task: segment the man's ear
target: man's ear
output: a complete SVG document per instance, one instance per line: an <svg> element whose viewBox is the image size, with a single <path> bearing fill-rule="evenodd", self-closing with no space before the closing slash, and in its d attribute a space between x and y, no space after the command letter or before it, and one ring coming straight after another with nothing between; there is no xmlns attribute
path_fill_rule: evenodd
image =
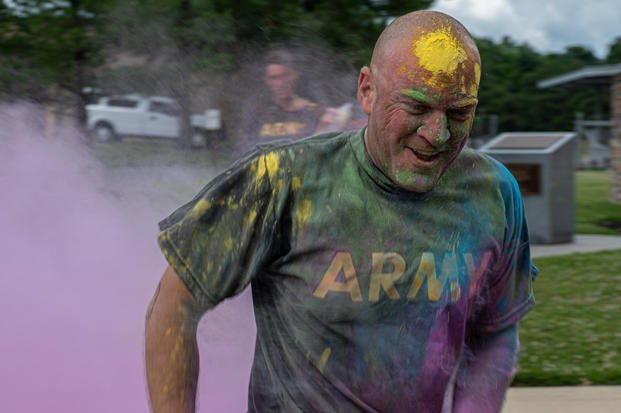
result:
<svg viewBox="0 0 621 413"><path fill-rule="evenodd" d="M375 99L376 93L376 87L374 79L371 70L368 66L364 66L360 71L358 83L358 91L357 96L363 112L369 116Z"/></svg>

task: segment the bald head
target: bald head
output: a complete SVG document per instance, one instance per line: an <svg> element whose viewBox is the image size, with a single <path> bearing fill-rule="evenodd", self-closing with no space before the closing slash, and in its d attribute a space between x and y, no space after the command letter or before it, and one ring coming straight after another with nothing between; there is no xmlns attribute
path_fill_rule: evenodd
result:
<svg viewBox="0 0 621 413"><path fill-rule="evenodd" d="M480 74L480 58L478 50L472 37L465 27L455 19L443 13L432 11L417 11L402 16L394 20L382 33L376 42L371 61L371 67L374 72L379 73L401 74L409 77L422 76L434 86L439 86L443 83L454 80L456 76L463 78L464 85L475 94L478 89Z"/></svg>
<svg viewBox="0 0 621 413"><path fill-rule="evenodd" d="M365 141L367 152L375 165L401 189L416 192L426 192L432 189L463 148L473 122L476 107L480 74L480 58L476 45L468 31L456 20L444 14L430 11L420 11L405 15L397 19L385 29L376 43L370 67L362 67L358 83L358 98L362 109L368 116L368 126L366 130Z"/></svg>

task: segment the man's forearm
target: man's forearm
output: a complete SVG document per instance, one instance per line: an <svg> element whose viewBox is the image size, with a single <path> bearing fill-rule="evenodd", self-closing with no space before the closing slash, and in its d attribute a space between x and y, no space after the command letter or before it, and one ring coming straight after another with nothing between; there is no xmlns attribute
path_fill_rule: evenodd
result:
<svg viewBox="0 0 621 413"><path fill-rule="evenodd" d="M470 341L466 354L456 380L453 407L453 413L468 413L479 412L483 413L500 412L507 388L514 374L518 345L517 326L513 326L492 335L478 336Z"/></svg>
<svg viewBox="0 0 621 413"><path fill-rule="evenodd" d="M196 331L197 319L193 310L193 303L170 294L159 294L160 289L167 281L165 275L152 301L147 314L146 331L146 368L148 387L152 409L154 413L167 412L194 412L196 391L199 367L199 359L196 338Z"/></svg>

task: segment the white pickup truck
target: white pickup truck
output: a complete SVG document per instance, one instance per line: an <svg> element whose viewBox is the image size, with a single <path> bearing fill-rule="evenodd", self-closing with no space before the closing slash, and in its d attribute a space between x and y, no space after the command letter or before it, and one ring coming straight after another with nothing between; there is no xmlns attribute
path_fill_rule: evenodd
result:
<svg viewBox="0 0 621 413"><path fill-rule="evenodd" d="M108 141L117 140L125 136L139 136L163 138L181 140L181 108L175 100L167 97L153 96L145 96L137 94L101 97L97 103L86 105L87 119L87 127L92 138L99 141ZM188 141L194 147L204 147L210 145L215 140L224 140L224 133L220 111L216 109L211 109L202 114L192 114L190 118L191 134Z"/></svg>

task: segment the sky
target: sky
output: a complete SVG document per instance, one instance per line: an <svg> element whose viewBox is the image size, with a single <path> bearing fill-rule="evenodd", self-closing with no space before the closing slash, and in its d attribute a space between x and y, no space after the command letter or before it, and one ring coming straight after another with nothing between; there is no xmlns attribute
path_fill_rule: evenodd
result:
<svg viewBox="0 0 621 413"><path fill-rule="evenodd" d="M567 46L580 45L591 49L597 57L604 58L607 54L609 44L617 37L621 37L621 1L616 0L436 0L431 9L444 12L458 19L476 37L484 37L498 41L506 35L518 43L527 43L540 53L563 52Z"/></svg>

